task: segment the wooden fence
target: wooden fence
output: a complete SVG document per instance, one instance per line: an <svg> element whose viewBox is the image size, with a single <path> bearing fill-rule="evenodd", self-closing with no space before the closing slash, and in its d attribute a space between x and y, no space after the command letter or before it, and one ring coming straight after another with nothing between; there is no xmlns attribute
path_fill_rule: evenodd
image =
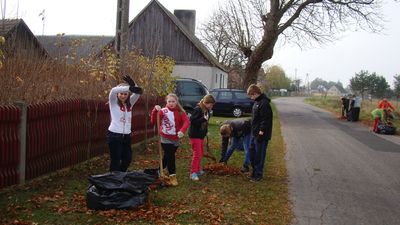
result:
<svg viewBox="0 0 400 225"><path fill-rule="evenodd" d="M106 141L106 132L110 122L108 105L102 101L75 99L66 99L52 102L28 105L20 104L16 106L0 106L0 188L19 183L62 168L70 166L108 152L108 147ZM146 135L145 122L148 118L148 113L145 108L145 103L141 98L134 106L132 122L133 137L131 142L136 143L142 141ZM147 137L154 137L154 129L148 122ZM158 103L160 99L153 99L149 102L150 106Z"/></svg>

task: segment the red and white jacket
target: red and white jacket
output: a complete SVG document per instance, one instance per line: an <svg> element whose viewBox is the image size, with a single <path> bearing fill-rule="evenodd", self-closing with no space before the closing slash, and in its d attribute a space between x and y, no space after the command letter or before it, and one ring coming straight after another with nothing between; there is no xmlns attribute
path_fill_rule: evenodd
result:
<svg viewBox="0 0 400 225"><path fill-rule="evenodd" d="M185 133L188 128L190 123L186 113L180 111L177 107L173 109L171 109L167 107L161 109L159 114L160 118L160 135L161 135L166 138L174 140L178 140L180 138L176 135L180 131L184 133ZM157 110L153 108L151 116L151 122L152 124L156 124L157 120Z"/></svg>
<svg viewBox="0 0 400 225"><path fill-rule="evenodd" d="M108 130L115 133L126 134L131 134L132 106L136 103L140 96L141 95L132 93L129 100L131 104L131 108L127 108L126 106L119 106L118 101L118 96L117 98L118 93L129 92L129 86L118 86L111 89L109 96L109 106L111 118L111 122Z"/></svg>

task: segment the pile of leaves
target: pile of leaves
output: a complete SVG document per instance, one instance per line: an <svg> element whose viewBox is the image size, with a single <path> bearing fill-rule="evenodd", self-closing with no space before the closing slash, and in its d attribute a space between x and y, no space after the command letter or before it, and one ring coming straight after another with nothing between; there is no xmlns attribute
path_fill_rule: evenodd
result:
<svg viewBox="0 0 400 225"><path fill-rule="evenodd" d="M240 170L237 168L227 165L224 163L210 163L203 166L203 170L210 174L221 175L236 175L240 174Z"/></svg>

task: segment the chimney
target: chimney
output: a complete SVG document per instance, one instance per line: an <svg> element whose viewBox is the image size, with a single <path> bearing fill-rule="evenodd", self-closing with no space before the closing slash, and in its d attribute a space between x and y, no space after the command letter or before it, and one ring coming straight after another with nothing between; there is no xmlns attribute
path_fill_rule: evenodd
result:
<svg viewBox="0 0 400 225"><path fill-rule="evenodd" d="M195 34L196 16L196 11L194 10L174 10L174 14L185 26L190 33Z"/></svg>

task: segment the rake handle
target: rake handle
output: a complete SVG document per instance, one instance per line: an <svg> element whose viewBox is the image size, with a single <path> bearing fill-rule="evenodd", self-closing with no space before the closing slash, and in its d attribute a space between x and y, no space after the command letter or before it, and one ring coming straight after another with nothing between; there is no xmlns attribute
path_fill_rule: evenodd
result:
<svg viewBox="0 0 400 225"><path fill-rule="evenodd" d="M160 173L160 177L164 177L163 162L163 154L161 145L160 128L160 111L158 111L157 116L157 129L158 143L159 157Z"/></svg>

